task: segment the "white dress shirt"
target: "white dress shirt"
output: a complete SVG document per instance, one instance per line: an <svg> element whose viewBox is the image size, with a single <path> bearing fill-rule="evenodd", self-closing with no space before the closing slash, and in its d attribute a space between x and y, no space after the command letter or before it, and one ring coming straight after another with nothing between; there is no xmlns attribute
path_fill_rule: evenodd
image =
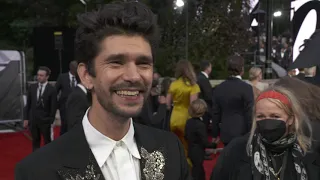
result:
<svg viewBox="0 0 320 180"><path fill-rule="evenodd" d="M207 78L209 78L208 74L207 74L203 71L200 72Z"/></svg>
<svg viewBox="0 0 320 180"><path fill-rule="evenodd" d="M38 98L39 97L41 97L43 94L47 84L49 83L47 82L46 82L42 84L40 83L38 83L37 94L37 100ZM42 86L41 92L40 96L39 96L40 90L41 84Z"/></svg>
<svg viewBox="0 0 320 180"><path fill-rule="evenodd" d="M77 84L77 85L81 90L82 88L82 90L86 95L87 93L87 89L81 84Z"/></svg>
<svg viewBox="0 0 320 180"><path fill-rule="evenodd" d="M141 159L136 142L134 136L134 129L133 124L131 119L130 127L126 135L119 141L115 141L109 138L101 133L93 127L89 121L87 115L88 109L83 118L82 124L84 129L84 133L87 141L92 152L103 174L105 179L112 180L140 180L141 175L140 172L140 159Z"/></svg>
<svg viewBox="0 0 320 180"><path fill-rule="evenodd" d="M77 80L76 80L74 75L72 75L69 71L68 75L69 73L70 86L72 87L78 86L77 85ZM74 83L76 83L72 86L70 85L72 85L72 81L74 78Z"/></svg>

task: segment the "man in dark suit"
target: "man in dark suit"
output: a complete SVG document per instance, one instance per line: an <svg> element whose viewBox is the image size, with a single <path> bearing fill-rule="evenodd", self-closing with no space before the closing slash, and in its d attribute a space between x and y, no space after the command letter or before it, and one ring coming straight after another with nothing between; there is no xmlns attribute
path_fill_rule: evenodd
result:
<svg viewBox="0 0 320 180"><path fill-rule="evenodd" d="M206 103L209 111L204 114L203 120L207 128L208 128L210 119L211 119L211 115L210 115L212 104L212 87L209 80L209 76L212 70L212 66L210 62L208 61L202 61L200 64L201 71L198 75L197 78L197 82L201 90L199 98L203 99Z"/></svg>
<svg viewBox="0 0 320 180"><path fill-rule="evenodd" d="M81 124L83 117L85 114L91 103L91 101L89 97L90 93L82 83L78 75L76 75L76 79L78 83L79 82L71 94L70 94L66 103L66 109L67 131L70 131L75 125L80 124Z"/></svg>
<svg viewBox="0 0 320 180"><path fill-rule="evenodd" d="M75 127L70 131L47 146L32 154L16 165L15 180L43 180L91 179L100 180L108 179L127 180L149 180L153 179L162 180L190 180L189 169L182 144L174 134L132 122L132 118L140 113L144 102L149 94L151 89L153 72L153 51L158 32L155 17L151 10L145 5L136 1L121 2L104 5L98 11L88 12L80 16L78 20L80 26L77 30L75 38L76 55L79 62L78 73L82 83L92 92L92 105L84 116L82 123Z"/></svg>
<svg viewBox="0 0 320 180"><path fill-rule="evenodd" d="M76 77L75 77L77 69L77 62L75 61L71 61L69 64L69 71L70 72L61 74L58 78L55 85L58 93L60 92L59 103L59 109L61 122L60 135L64 134L67 130L66 110L66 103L69 95L72 91L77 85Z"/></svg>
<svg viewBox="0 0 320 180"><path fill-rule="evenodd" d="M55 115L57 106L57 95L56 91L54 87L48 83L48 79L50 74L50 69L46 67L39 67L37 74L37 79L38 83L30 85L28 92L27 99L27 103L25 109L25 119L23 124L25 128L29 127L31 133L33 150L34 151L39 148L40 148L41 136L42 135L44 139L44 143L47 144L51 142L51 126L55 119Z"/></svg>
<svg viewBox="0 0 320 180"><path fill-rule="evenodd" d="M213 125L212 123L213 142L217 138L220 131L220 137L222 142L226 145L233 139L240 136L244 135L249 132L251 128L252 118L252 111L254 100L253 90L252 86L243 81L241 77L244 71L244 59L237 55L228 58L227 61L228 65L228 70L230 77L223 82L215 88L213 95L212 117ZM220 123L220 129L218 128Z"/></svg>

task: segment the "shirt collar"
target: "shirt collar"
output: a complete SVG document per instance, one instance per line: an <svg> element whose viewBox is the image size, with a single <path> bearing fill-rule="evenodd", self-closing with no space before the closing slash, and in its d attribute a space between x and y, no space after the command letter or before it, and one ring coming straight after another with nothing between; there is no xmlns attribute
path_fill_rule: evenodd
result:
<svg viewBox="0 0 320 180"><path fill-rule="evenodd" d="M87 91L85 87L81 84L77 84L77 85L81 90L82 88L82 90L86 95L87 93Z"/></svg>
<svg viewBox="0 0 320 180"><path fill-rule="evenodd" d="M71 79L76 76L72 75L70 71L67 73L69 74L69 78Z"/></svg>
<svg viewBox="0 0 320 180"><path fill-rule="evenodd" d="M203 71L200 72L204 75L205 75L206 78L209 78L208 74Z"/></svg>
<svg viewBox="0 0 320 180"><path fill-rule="evenodd" d="M237 78L241 80L242 80L242 77L239 75L235 75L237 76L231 76Z"/></svg>
<svg viewBox="0 0 320 180"><path fill-rule="evenodd" d="M83 126L85 136L90 148L96 159L99 166L100 167L102 167L104 163L105 163L115 147L117 142L110 138L104 135L94 128L89 121L88 116L88 112L90 108L86 111L86 112L83 118L82 124ZM129 129L127 133L120 141L122 141L127 147L131 155L138 159L141 159L134 136L134 131L133 122L131 118L130 126Z"/></svg>
<svg viewBox="0 0 320 180"><path fill-rule="evenodd" d="M40 83L38 83L39 88L41 84L43 89L44 88L45 88L48 83L48 81L46 81L46 82L42 84Z"/></svg>

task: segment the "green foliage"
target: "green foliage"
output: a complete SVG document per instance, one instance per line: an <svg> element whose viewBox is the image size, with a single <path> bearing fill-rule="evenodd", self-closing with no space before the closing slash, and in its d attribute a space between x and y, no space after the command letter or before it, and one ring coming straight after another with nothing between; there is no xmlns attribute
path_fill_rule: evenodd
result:
<svg viewBox="0 0 320 180"><path fill-rule="evenodd" d="M226 77L226 66L225 61L226 57L236 52L240 53L244 51L248 43L249 32L247 30L248 26L245 22L246 17L246 13L242 11L244 6L244 0L188 0L188 5L179 10L174 8L174 0L138 0L150 6L157 15L159 25L161 29L161 41L160 46L156 55L156 67L159 72L164 75L169 76L173 75L175 64L178 60L186 58L186 13L188 13L188 58L196 68L200 61L204 59L209 60L213 63L213 69L212 78L217 79ZM4 48L21 49L25 51L32 52L29 40L34 26L59 26L76 27L77 24L76 19L77 14L84 13L86 8L89 11L97 6L98 4L111 2L113 0L89 0L86 7L78 0L2 0L0 3L1 8L0 15L0 25L1 29L0 36L0 49ZM27 52L28 61L30 56Z"/></svg>

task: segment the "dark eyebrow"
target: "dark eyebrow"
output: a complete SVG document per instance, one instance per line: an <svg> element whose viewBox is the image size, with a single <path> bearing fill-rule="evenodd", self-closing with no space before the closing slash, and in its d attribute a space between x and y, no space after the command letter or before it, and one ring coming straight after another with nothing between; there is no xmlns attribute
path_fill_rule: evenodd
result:
<svg viewBox="0 0 320 180"><path fill-rule="evenodd" d="M122 61L126 59L126 55L124 54L111 54L113 55L108 56L106 60L107 61L121 60Z"/></svg>
<svg viewBox="0 0 320 180"><path fill-rule="evenodd" d="M144 62L149 63L153 63L153 58L148 56L142 55L141 55L136 58L137 62Z"/></svg>
<svg viewBox="0 0 320 180"><path fill-rule="evenodd" d="M128 59L128 55L124 54L113 54L109 56L107 56L109 57L105 60L109 62L110 61L118 60L122 61L126 61L124 60ZM143 55L138 55L140 56L136 57L137 62L144 62L153 63L153 58L149 56Z"/></svg>

